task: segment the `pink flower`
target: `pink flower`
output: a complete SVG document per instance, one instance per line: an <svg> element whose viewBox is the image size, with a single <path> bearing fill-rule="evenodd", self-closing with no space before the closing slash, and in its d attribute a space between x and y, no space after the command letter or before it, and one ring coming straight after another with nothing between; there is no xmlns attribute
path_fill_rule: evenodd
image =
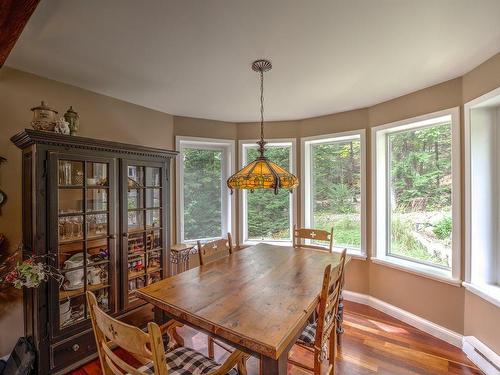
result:
<svg viewBox="0 0 500 375"><path fill-rule="evenodd" d="M17 271L13 270L15 271L12 271L5 276L5 281L9 283L11 283L15 280L17 279L18 275Z"/></svg>

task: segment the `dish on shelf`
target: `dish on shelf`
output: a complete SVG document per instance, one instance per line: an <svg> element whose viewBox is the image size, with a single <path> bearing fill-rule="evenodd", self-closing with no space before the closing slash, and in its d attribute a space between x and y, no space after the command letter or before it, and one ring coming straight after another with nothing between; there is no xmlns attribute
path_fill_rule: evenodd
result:
<svg viewBox="0 0 500 375"><path fill-rule="evenodd" d="M64 262L64 269L70 269L82 266L84 261L84 257L83 252L80 252L73 255Z"/></svg>

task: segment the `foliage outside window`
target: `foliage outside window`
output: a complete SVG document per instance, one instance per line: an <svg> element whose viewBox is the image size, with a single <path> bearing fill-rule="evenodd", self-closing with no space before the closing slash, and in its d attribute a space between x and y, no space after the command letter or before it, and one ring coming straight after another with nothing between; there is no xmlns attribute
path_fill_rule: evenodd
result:
<svg viewBox="0 0 500 375"><path fill-rule="evenodd" d="M223 224L222 206L223 150L184 148L182 153L183 173L183 208L184 240L190 240L221 237Z"/></svg>
<svg viewBox="0 0 500 375"><path fill-rule="evenodd" d="M387 193L388 215L388 239L387 254L451 270L452 248L452 127L451 121L434 125L387 133L388 185Z"/></svg>
<svg viewBox="0 0 500 375"><path fill-rule="evenodd" d="M204 241L223 237L232 231L233 209L232 199L226 185L227 178L234 171L234 141L225 139L203 138L176 136L176 148L180 154L176 162L177 242L192 242L198 240Z"/></svg>
<svg viewBox="0 0 500 375"><path fill-rule="evenodd" d="M280 189L276 196L272 189L257 189L252 192L245 192L246 196L245 200L246 208L246 228L247 238L244 240L255 241L291 241L291 195L288 190ZM288 170L291 169L290 161L291 145L266 145L266 156L271 160L280 166ZM251 161L258 157L258 152L257 147L251 147L247 146L243 148L245 155L245 161Z"/></svg>
<svg viewBox="0 0 500 375"><path fill-rule="evenodd" d="M334 235L334 247L345 247L357 250L361 250L361 154L359 137L339 141L328 141L324 143L310 144L310 181L311 185L310 194L311 216L310 223L313 228L329 230L333 227Z"/></svg>

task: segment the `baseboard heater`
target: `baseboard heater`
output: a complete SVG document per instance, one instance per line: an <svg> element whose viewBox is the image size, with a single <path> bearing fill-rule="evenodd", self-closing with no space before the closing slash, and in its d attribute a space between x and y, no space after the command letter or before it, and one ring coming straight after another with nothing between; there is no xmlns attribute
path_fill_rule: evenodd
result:
<svg viewBox="0 0 500 375"><path fill-rule="evenodd" d="M464 336L463 341L463 350L466 354L469 359L475 364L484 372L488 375L496 375L500 374L500 356L480 341L474 336Z"/></svg>

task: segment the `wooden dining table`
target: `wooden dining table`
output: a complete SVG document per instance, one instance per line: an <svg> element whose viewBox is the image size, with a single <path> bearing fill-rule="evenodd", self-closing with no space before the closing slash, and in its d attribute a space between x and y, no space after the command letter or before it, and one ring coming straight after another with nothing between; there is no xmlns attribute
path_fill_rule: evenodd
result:
<svg viewBox="0 0 500 375"><path fill-rule="evenodd" d="M265 244L257 244L205 265L195 268L140 289L135 292L137 296L152 304L168 318L177 320L216 338L261 360L261 373L267 375L286 374L288 353L314 312L319 300L324 270L328 264L338 265L340 261L340 254L323 251Z"/></svg>

